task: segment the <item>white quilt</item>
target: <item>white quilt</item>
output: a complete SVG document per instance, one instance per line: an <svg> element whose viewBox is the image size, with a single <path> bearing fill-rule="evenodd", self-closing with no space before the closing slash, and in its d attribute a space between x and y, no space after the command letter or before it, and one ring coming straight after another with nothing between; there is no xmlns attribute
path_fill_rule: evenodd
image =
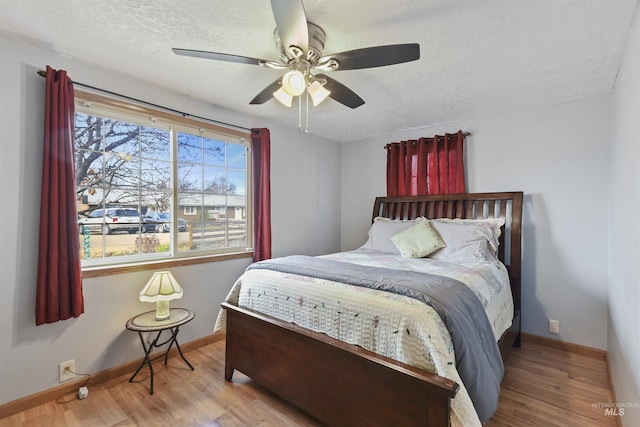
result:
<svg viewBox="0 0 640 427"><path fill-rule="evenodd" d="M437 374L457 382L461 387L452 402L452 426L481 426L471 401L455 367L455 357L451 337L440 317L430 306L411 298L378 290L369 289L321 279L260 269L253 269L246 272L238 279L228 296L227 301L318 331L345 342L358 345L379 354ZM513 315L513 304L506 267L502 263L476 261L451 263L427 258L416 259L364 250L358 250L322 256L329 259L363 265L418 271L454 278L470 287L483 304L497 340L510 326ZM224 330L226 323L225 313L222 309L215 327L216 332Z"/></svg>

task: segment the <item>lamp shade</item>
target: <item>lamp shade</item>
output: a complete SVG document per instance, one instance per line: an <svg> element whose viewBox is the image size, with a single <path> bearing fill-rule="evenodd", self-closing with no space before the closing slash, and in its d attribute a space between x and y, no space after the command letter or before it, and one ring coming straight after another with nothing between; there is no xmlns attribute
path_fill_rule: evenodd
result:
<svg viewBox="0 0 640 427"><path fill-rule="evenodd" d="M314 106L317 106L329 96L331 92L323 87L324 86L317 81L312 82L308 88L308 92L312 100Z"/></svg>
<svg viewBox="0 0 640 427"><path fill-rule="evenodd" d="M140 291L139 300L143 302L149 302L168 301L181 298L183 295L183 290L170 271L159 271L154 273L144 288Z"/></svg>
<svg viewBox="0 0 640 427"><path fill-rule="evenodd" d="M292 96L299 96L305 91L306 87L306 82L305 77L303 73L297 70L290 70L283 76L282 81L282 87L286 93Z"/></svg>
<svg viewBox="0 0 640 427"><path fill-rule="evenodd" d="M273 93L273 96L280 102L284 105L288 107L292 107L292 101L293 97L284 90L281 86L278 90Z"/></svg>

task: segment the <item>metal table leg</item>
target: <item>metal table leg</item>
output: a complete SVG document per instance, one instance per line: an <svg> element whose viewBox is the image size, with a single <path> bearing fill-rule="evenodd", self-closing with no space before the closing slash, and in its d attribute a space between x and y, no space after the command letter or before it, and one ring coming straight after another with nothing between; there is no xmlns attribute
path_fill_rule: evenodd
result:
<svg viewBox="0 0 640 427"><path fill-rule="evenodd" d="M162 330L158 331L158 332L148 348L143 337L142 332L138 332L141 343L145 353L145 356L141 363L129 380L131 383L146 363L148 365L150 372L150 394L153 394L154 382L154 373L152 365L152 360L150 356L153 348L158 348L169 343L168 347L164 354L164 363L167 364L169 351L174 344L174 342L182 359L189 367L192 371L194 368L185 357L181 349L177 340L177 336L179 331L179 327L170 328L171 333L171 337L162 343L158 343Z"/></svg>

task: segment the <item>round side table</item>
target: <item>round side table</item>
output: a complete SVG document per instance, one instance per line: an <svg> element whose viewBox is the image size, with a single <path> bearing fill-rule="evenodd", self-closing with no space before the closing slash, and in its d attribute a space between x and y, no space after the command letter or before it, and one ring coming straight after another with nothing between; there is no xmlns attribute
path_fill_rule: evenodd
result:
<svg viewBox="0 0 640 427"><path fill-rule="evenodd" d="M131 383L145 364L148 365L150 372L150 394L153 394L154 378L154 373L152 365L152 360L150 356L153 349L169 344L164 354L164 363L167 364L168 355L174 343L183 361L194 371L193 367L185 357L179 345L177 338L180 326L190 322L195 316L194 312L190 310L181 308L170 308L170 318L163 320L155 320L155 310L140 314L128 320L125 327L129 330L138 332L141 343L145 353L145 356L140 365L129 380ZM155 338L148 346L143 337L144 332L156 333ZM170 337L166 340L162 342L158 342L163 331L170 331Z"/></svg>

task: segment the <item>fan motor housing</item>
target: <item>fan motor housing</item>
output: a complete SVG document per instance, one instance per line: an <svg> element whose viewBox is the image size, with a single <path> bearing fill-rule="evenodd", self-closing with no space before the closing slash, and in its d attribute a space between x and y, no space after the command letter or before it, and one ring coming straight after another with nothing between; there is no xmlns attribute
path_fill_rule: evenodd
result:
<svg viewBox="0 0 640 427"><path fill-rule="evenodd" d="M321 58L326 39L326 32L319 26L310 22L307 22L308 30L308 48L305 59L313 65ZM287 54L285 47L282 43L278 34L278 30L277 27L274 31L274 38L278 49L280 53L279 60L285 64L289 62L291 58Z"/></svg>

